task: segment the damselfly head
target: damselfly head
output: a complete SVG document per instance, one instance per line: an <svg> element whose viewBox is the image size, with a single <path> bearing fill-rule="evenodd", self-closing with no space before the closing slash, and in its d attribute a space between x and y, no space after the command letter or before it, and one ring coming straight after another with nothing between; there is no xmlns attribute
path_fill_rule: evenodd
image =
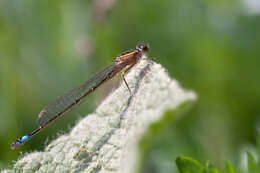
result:
<svg viewBox="0 0 260 173"><path fill-rule="evenodd" d="M142 44L138 44L136 47L137 50L143 53L147 52L148 50L149 52L149 48L148 45L141 43Z"/></svg>

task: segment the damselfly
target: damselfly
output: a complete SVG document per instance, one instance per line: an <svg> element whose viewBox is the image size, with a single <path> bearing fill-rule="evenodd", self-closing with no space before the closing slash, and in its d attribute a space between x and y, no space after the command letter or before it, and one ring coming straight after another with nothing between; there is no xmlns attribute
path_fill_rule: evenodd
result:
<svg viewBox="0 0 260 173"><path fill-rule="evenodd" d="M110 79L117 74L122 71L122 75L124 82L131 94L131 91L124 77L125 73L135 65L141 58L144 53L148 51L148 46L144 44L138 44L134 50L124 53L118 56L112 63L96 74L83 84L73 89L52 103L48 105L42 109L38 116L38 126L35 130L28 134L21 137L11 144L11 149L15 149L19 147L28 141L36 134L46 127L48 125L58 119L78 105L92 92L106 81Z"/></svg>

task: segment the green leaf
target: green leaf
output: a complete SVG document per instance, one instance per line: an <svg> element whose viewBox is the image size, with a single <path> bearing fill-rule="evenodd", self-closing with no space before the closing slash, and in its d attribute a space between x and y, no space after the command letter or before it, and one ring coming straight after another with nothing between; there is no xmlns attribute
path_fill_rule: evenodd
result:
<svg viewBox="0 0 260 173"><path fill-rule="evenodd" d="M225 167L225 172L228 173L236 173L236 171L234 167L233 168L233 164L232 166L229 162L226 162Z"/></svg>
<svg viewBox="0 0 260 173"><path fill-rule="evenodd" d="M257 155L258 153L258 158L260 158L260 132L257 137L257 153L258 151Z"/></svg>
<svg viewBox="0 0 260 173"><path fill-rule="evenodd" d="M199 162L191 158L182 156L176 159L176 163L179 171L181 173L204 173L205 169Z"/></svg>
<svg viewBox="0 0 260 173"><path fill-rule="evenodd" d="M259 173L260 169L259 170L257 162L251 153L247 153L248 157L248 172L251 173Z"/></svg>
<svg viewBox="0 0 260 173"><path fill-rule="evenodd" d="M216 168L213 164L209 163L208 163L206 167L206 171L204 172L209 173L220 173L219 169Z"/></svg>

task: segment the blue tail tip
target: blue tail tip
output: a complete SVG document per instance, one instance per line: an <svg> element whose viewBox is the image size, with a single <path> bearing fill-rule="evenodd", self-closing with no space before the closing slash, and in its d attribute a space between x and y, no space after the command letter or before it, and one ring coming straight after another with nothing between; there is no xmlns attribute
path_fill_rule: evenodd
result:
<svg viewBox="0 0 260 173"><path fill-rule="evenodd" d="M23 136L14 142L12 143L11 148L14 149L15 149L21 146L22 145L24 145L22 144L30 138L30 136L28 135L24 135L26 136Z"/></svg>
<svg viewBox="0 0 260 173"><path fill-rule="evenodd" d="M20 138L21 143L22 142L23 142L29 139L29 136L27 135L23 136Z"/></svg>

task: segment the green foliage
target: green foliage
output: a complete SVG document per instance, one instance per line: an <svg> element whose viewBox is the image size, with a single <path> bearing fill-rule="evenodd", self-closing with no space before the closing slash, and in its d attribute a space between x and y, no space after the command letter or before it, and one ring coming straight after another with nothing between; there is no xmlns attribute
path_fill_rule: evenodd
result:
<svg viewBox="0 0 260 173"><path fill-rule="evenodd" d="M176 162L177 166L180 173L220 173L220 170L213 165L209 163L204 166L199 162L198 161L188 157L182 157L184 156L176 158ZM226 172L227 173L236 173L232 166L229 163L229 167Z"/></svg>
<svg viewBox="0 0 260 173"><path fill-rule="evenodd" d="M176 163L178 168L180 172L181 173L201 173L205 172L206 168L197 161L191 158L182 156L183 157L179 157L176 159Z"/></svg>
<svg viewBox="0 0 260 173"><path fill-rule="evenodd" d="M204 166L198 161L192 158L181 156L176 159L176 162L178 169L180 173L220 173L220 170L210 163L208 163ZM250 152L247 152L247 167L245 168L246 172L247 173L259 173L260 171L260 163L259 159L260 157L259 153L256 153L257 157L256 159ZM228 162L226 162L224 172L227 173L237 173L236 169L235 169L233 165ZM260 140L259 136L257 149L259 150L260 148L259 144ZM242 170L241 170L237 172L243 172ZM241 165L238 165L238 167L241 167Z"/></svg>
<svg viewBox="0 0 260 173"><path fill-rule="evenodd" d="M232 165L228 162L226 162L225 167L225 173L236 173L236 171L233 165Z"/></svg>
<svg viewBox="0 0 260 173"><path fill-rule="evenodd" d="M260 171L259 163L257 162L251 153L247 153L248 161L247 159L248 167L248 172L251 173L259 173Z"/></svg>

